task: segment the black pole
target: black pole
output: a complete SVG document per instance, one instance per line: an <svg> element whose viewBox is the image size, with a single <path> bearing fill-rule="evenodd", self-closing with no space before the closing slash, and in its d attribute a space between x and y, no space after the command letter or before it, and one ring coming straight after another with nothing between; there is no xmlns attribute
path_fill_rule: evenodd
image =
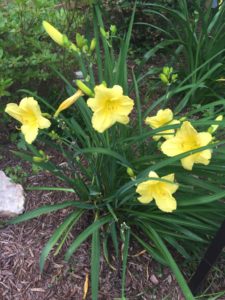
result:
<svg viewBox="0 0 225 300"><path fill-rule="evenodd" d="M225 245L225 219L224 221L219 229L216 234L214 238L208 248L196 271L194 275L192 277L189 283L190 288L193 294L195 294L200 290L202 283L212 266L215 262L222 250Z"/></svg>

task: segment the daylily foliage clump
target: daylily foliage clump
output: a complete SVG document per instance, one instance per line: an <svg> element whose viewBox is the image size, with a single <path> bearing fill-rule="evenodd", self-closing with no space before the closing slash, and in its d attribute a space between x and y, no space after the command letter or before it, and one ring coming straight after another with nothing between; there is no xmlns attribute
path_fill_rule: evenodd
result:
<svg viewBox="0 0 225 300"><path fill-rule="evenodd" d="M93 129L100 133L102 133L110 128L117 122L126 125L129 123L129 117L134 105L134 101L127 96L123 96L123 90L121 86L116 85L111 88L107 88L104 83L94 88L94 98L87 99L87 105L93 110L92 123ZM206 146L212 141L212 135L208 132L204 132L198 133L189 122L185 120L175 134L175 129L160 132L158 136L153 136L153 139L158 141L162 136L167 140L161 144L161 151L168 156L172 157L180 154ZM42 116L39 106L37 101L32 98L25 98L21 101L19 106L13 103L8 104L5 111L23 124L21 130L28 144L31 144L37 136L38 128L42 129L50 127L50 121ZM174 183L174 173L161 178L170 182L163 182L155 180L149 180L142 183L137 186L137 192L142 196L136 199L143 203L150 203L154 198L159 209L165 212L171 212L175 210L177 206L176 201L171 195L178 189L178 185ZM179 124L180 122L173 119L173 113L169 108L158 112L156 116L146 118L145 123L149 125L153 128L159 128L165 125ZM188 170L192 170L194 163L198 163L208 165L210 162L212 150L208 149L187 156L181 159L182 166ZM58 117L59 113L74 104L80 97L84 95L82 91L78 90L75 94L62 102L54 114L54 118ZM149 178L153 177L158 178L158 175L153 171L149 173Z"/></svg>
<svg viewBox="0 0 225 300"><path fill-rule="evenodd" d="M32 98L24 98L19 105L12 103L8 104L5 111L22 124L21 131L27 143L30 152L16 154L51 172L65 182L67 186L61 190L75 193L74 201L51 205L45 209L45 213L71 206L74 210L58 228L42 251L40 262L41 271L51 249L56 245L58 253L73 227L83 215L93 213L93 217L86 229L75 239L66 251L65 258L69 259L83 241L92 236L91 255L91 272L92 300L98 300L98 278L101 250L107 262L114 269L108 249L108 244L112 243L117 258L122 257L122 298L125 298L125 278L130 238L136 239L143 248L156 260L171 267L187 299L194 299L186 282L168 249L167 244L173 247L186 259L190 259L188 252L192 253L191 245L204 243L215 229L210 227L212 218L218 222L222 218L221 213L225 208L219 201L225 194L223 187L223 178L224 170L221 164L225 158L225 152L219 147L221 142L218 132L224 125L222 115L221 103L214 104L221 116L215 120L218 115L204 116L206 107L179 114L172 110L167 102L167 93L157 100L158 112L154 103L143 109L142 102L152 102L142 90L141 74L133 72L132 84L128 85L127 56L135 10L133 12L127 34L122 41L118 58L113 51L116 29L113 25L108 33L105 29L98 4L93 4L94 28L94 37L89 40L77 33L74 43L47 22L43 23L45 30L56 43L74 53L80 63L80 67L84 80L76 80L76 86L66 83L71 95L56 108L43 99L42 104L47 103L52 112L47 115L42 113L36 100ZM64 158L68 166L67 172L59 165L52 162L50 157L36 148L38 144L34 143L40 128L45 130L40 131L42 140L59 152ZM173 69L163 69L170 85L176 82L178 76L172 77ZM34 215L28 213L10 222L15 223L29 219ZM40 209L35 212L35 217L44 212ZM93 62L97 62L96 69L93 69ZM201 116L196 121L196 113ZM219 180L215 177L214 167Z"/></svg>

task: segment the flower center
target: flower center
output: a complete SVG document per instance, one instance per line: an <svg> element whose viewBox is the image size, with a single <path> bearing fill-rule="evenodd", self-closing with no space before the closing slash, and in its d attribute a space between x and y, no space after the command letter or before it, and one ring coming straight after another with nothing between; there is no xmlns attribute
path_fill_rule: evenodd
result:
<svg viewBox="0 0 225 300"><path fill-rule="evenodd" d="M116 111L118 107L118 105L116 101L113 101L109 100L106 102L106 106L105 107L108 112L112 113Z"/></svg>
<svg viewBox="0 0 225 300"><path fill-rule="evenodd" d="M181 144L182 148L183 148L184 152L196 149L200 147L198 141L196 140L191 140L187 141L183 141Z"/></svg>
<svg viewBox="0 0 225 300"><path fill-rule="evenodd" d="M22 120L23 122L21 123L25 124L34 125L37 123L37 116L32 112L34 111L29 110L31 111L27 111L22 114Z"/></svg>

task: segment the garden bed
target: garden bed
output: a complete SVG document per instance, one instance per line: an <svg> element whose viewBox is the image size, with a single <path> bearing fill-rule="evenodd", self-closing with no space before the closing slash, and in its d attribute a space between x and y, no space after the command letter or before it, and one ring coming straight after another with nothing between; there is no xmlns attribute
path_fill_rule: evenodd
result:
<svg viewBox="0 0 225 300"><path fill-rule="evenodd" d="M51 236L57 226L62 222L69 212L68 208L64 210L46 215L40 217L20 224L7 227L0 231L0 294L4 300L40 300L44 299L49 300L77 300L82 299L85 280L86 276L90 273L90 253L91 241L89 240L80 247L73 256L69 264L65 263L63 260L64 251L57 256L50 255L45 267L44 273L40 274L39 263L39 259L41 251L45 244ZM172 299L180 300L184 299L174 277L171 273L168 268L161 266L156 262L135 243L132 243L128 260L127 283L126 281L127 295L128 299L138 300L163 299ZM32 191L26 190L26 186L49 186L58 187L62 185L60 181L57 181L50 173L42 172L36 175L29 175L24 185L26 192L26 211L32 210L43 205L57 203L73 199L73 194L66 194L62 192L44 191ZM113 254L112 255L113 266L117 269L113 271L105 262L102 256L101 263L100 289L99 300L120 298L121 280L120 266ZM209 292L219 291L225 289L225 280L223 275L223 271L225 267L225 259L223 254L216 267L213 269L205 286ZM4 150L0 148L0 153L3 159L0 162L0 169L4 170L6 167L20 165L27 174L32 171L27 163L19 161L9 150L14 150L14 147L7 144ZM70 234L65 246L70 244L73 239L85 228L88 223L88 218L81 220ZM189 265L182 271L190 276ZM86 299L91 299L90 290ZM221 297L220 300L225 299L225 297ZM61 159L58 163L62 163ZM197 263L193 267L193 271Z"/></svg>
<svg viewBox="0 0 225 300"><path fill-rule="evenodd" d="M41 251L45 244L51 236L56 227L60 224L69 212L68 208L61 211L43 216L18 225L12 225L0 231L0 294L4 300L31 300L38 299L55 300L82 299L84 283L86 276L90 272L89 268L90 254L90 241L83 244L75 253L69 264L63 262L63 252L55 258L52 254L46 264L44 273L41 274L39 268L39 259ZM131 248L128 262L127 293L129 299L161 299L169 294L172 299L182 299L181 293L174 277L171 273L168 268L163 268L157 263L137 245L135 243ZM112 270L101 258L101 266L100 289L99 299L112 299L120 297L121 280L120 277L120 266L112 254L113 264L116 270ZM26 190L26 211L32 210L43 205L57 203L73 199L73 194L66 194L62 192L42 191L30 191ZM47 173L38 173L40 174L28 176L24 187L29 186L60 186L61 182L56 180L51 174ZM7 167L12 166L21 165L25 173L31 172L29 165L17 159L9 150L14 150L13 146L7 145L7 150L1 150L1 155L3 158L0 163L0 169L3 170ZM74 237L84 229L88 223L88 218L81 220L71 233L66 244L70 244ZM89 292L86 299L91 299Z"/></svg>

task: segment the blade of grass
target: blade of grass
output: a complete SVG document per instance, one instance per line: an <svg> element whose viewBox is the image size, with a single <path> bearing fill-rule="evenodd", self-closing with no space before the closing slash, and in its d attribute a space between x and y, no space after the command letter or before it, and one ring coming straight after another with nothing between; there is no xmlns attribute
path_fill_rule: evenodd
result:
<svg viewBox="0 0 225 300"><path fill-rule="evenodd" d="M92 239L91 258L91 283L92 299L94 300L98 300L98 294L99 280L100 262L100 238L99 229L97 229L92 235Z"/></svg>
<svg viewBox="0 0 225 300"><path fill-rule="evenodd" d="M156 231L150 226L148 226L149 235L154 242L157 246L160 251L170 267L176 277L177 280L186 299L191 300L195 300L195 299L187 283L177 265L171 254L168 250L165 244Z"/></svg>
<svg viewBox="0 0 225 300"><path fill-rule="evenodd" d="M122 256L123 261L122 262L122 298L125 299L126 299L125 291L126 279L126 272L127 264L128 254L130 238L130 228L126 226L124 234L124 240Z"/></svg>
<svg viewBox="0 0 225 300"><path fill-rule="evenodd" d="M68 261L72 255L80 245L82 243L92 234L102 226L112 220L112 216L107 215L99 219L93 223L82 232L74 241L70 246L67 251L65 255L65 260Z"/></svg>
<svg viewBox="0 0 225 300"><path fill-rule="evenodd" d="M41 272L43 272L45 262L50 252L54 246L58 241L72 222L77 222L82 215L84 211L80 210L73 212L55 231L52 235L51 237L42 250L39 263Z"/></svg>
<svg viewBox="0 0 225 300"><path fill-rule="evenodd" d="M14 218L8 221L7 224L16 224L32 219L40 216L44 214L46 214L62 209L69 207L74 205L74 201L68 201L70 202L66 202L59 204L49 205L43 206L39 208L29 212L24 213L24 214Z"/></svg>

